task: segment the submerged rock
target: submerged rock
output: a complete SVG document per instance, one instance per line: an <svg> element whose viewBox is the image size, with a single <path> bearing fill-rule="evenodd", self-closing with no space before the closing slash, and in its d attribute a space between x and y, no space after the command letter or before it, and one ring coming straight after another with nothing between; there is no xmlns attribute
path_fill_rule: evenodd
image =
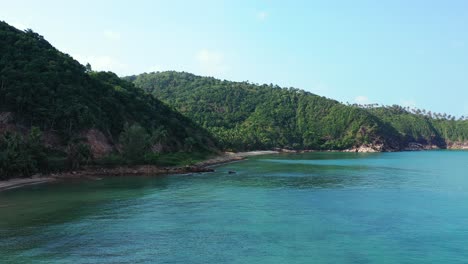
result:
<svg viewBox="0 0 468 264"><path fill-rule="evenodd" d="M214 172L214 169L210 168L195 166L190 166L186 167L187 172L193 172L197 173L204 172Z"/></svg>

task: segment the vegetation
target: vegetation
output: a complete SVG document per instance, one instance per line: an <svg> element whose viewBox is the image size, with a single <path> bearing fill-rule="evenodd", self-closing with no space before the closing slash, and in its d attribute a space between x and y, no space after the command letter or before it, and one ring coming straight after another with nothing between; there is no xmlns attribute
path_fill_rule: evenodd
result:
<svg viewBox="0 0 468 264"><path fill-rule="evenodd" d="M463 142L468 140L468 120L460 117L458 120L453 116L445 114L433 113L430 111L394 105L392 106L372 106L374 107L364 106L367 110L395 128L402 136L402 141L406 144L410 142L417 142L417 143L434 145L442 148L446 147L447 143L454 142Z"/></svg>
<svg viewBox="0 0 468 264"><path fill-rule="evenodd" d="M275 85L260 85L247 82L230 82L208 77L202 77L187 73L171 71L167 72L147 73L136 76L130 76L125 78L144 90L172 106L213 133L217 138L223 148L235 150L254 149L266 149L276 147L298 149L343 149L366 144L382 145L388 150L398 150L413 142L424 144L431 144L444 148L448 140L463 141L468 139L467 121L455 121L455 117L444 114L433 114L429 111L392 106L390 107L374 105L346 105L296 88L281 88Z"/></svg>
<svg viewBox="0 0 468 264"><path fill-rule="evenodd" d="M123 155L125 159L132 163L136 163L141 162L144 160L145 155L149 150L151 144L150 141L150 137L146 130L138 124L135 124L131 126L126 126L123 132L121 133L119 141L121 145Z"/></svg>
<svg viewBox="0 0 468 264"><path fill-rule="evenodd" d="M378 143L397 148L399 140L399 135L392 127L388 127L380 120L367 111L354 107L349 107L332 100L302 90L291 88L285 89L272 85L257 85L246 82L232 82L197 76L188 73L168 72L161 72L128 77L126 79L174 107L203 126L215 135L223 148L233 150L268 149L276 147L298 149L343 149L367 143Z"/></svg>
<svg viewBox="0 0 468 264"><path fill-rule="evenodd" d="M85 67L66 54L59 52L40 35L30 30L22 31L0 21L0 114L12 113L15 119L8 124L0 120L0 133L4 147L1 151L1 175L26 175L43 170L30 152L31 143L25 135L34 126L44 133L42 139L50 137L59 138L59 143L47 146L62 154L61 159L68 163L67 167L76 168L94 162L89 144L83 135L92 128L103 133L109 142L119 145L119 139L127 140L125 126L132 128L141 127L156 143L156 150L151 146L144 149L147 153L139 153L136 157L126 152L136 151L124 147L122 153L115 153L123 156L127 163L142 162L141 155L149 154L154 151L164 153L184 151L188 149L202 153L216 151L216 146L213 139L208 132L189 119L175 111L163 103L110 72L93 72L89 64ZM8 168L5 164L15 159L18 164L14 163ZM14 133L5 133L7 125Z"/></svg>
<svg viewBox="0 0 468 264"><path fill-rule="evenodd" d="M0 138L0 180L7 179L8 177L21 175L22 176L29 176L38 171L47 168L47 164L45 148L43 146L40 142L41 133L38 128L33 127L27 136L23 136L19 133L9 132L3 134Z"/></svg>
<svg viewBox="0 0 468 264"><path fill-rule="evenodd" d="M93 160L93 155L89 145L85 144L82 142L71 142L67 147L66 151L68 167L72 169L78 169L84 165L89 165Z"/></svg>
<svg viewBox="0 0 468 264"><path fill-rule="evenodd" d="M94 72L89 64L83 66L68 55L58 51L41 36L31 30L21 31L0 21L0 180L15 176L28 176L38 172L66 169L76 169L90 164L107 165L136 164L183 165L190 164L217 151L218 147L228 150L244 150L282 148L297 149L337 150L357 147L366 144L382 147L386 150L400 150L412 142L444 147L453 142L464 142L468 140L468 120L464 117L457 119L450 115L397 106L359 105L347 105L296 88L284 88L274 85L260 85L247 82L233 82L181 72L160 72L120 78L112 72ZM114 151L103 156L95 156L93 144L87 136L88 131L98 131L112 147Z"/></svg>

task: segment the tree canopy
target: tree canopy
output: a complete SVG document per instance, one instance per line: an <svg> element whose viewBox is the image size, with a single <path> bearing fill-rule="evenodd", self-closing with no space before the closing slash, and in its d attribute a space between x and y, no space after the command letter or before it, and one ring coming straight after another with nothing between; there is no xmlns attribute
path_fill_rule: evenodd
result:
<svg viewBox="0 0 468 264"><path fill-rule="evenodd" d="M114 146L118 146L121 134L126 126L138 125L150 134L157 130L159 134L158 143L165 152L185 151L187 139L191 142L191 149L198 151L216 151L215 141L205 129L157 99L111 72L94 72L90 65L84 66L68 55L57 50L40 35L31 30L21 31L0 20L0 114L13 113L15 129L0 138L0 145L10 147L0 149L0 163L20 154L26 158L35 157L25 150L31 145L26 136L31 127L36 127L46 135L54 134L60 138L59 146L52 146L65 152L83 149L76 141L86 131L93 129L101 131ZM6 133L0 122L0 136ZM69 147L73 143L75 147Z"/></svg>
<svg viewBox="0 0 468 264"><path fill-rule="evenodd" d="M223 148L236 150L280 147L298 149L344 149L365 144L381 144L388 150L400 150L412 142L435 145L442 148L446 146L447 140L467 140L467 121L439 119L408 111L398 106L387 107L348 105L295 88L282 88L276 85L260 85L247 82L234 82L207 77L203 77L183 72L166 72L146 73L125 78L144 90L172 106L213 133L221 143Z"/></svg>

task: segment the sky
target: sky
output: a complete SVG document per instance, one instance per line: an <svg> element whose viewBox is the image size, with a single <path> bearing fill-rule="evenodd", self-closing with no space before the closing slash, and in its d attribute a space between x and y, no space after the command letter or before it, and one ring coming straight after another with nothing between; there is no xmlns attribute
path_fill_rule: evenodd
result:
<svg viewBox="0 0 468 264"><path fill-rule="evenodd" d="M84 64L89 62L95 70L108 70L123 76L155 71L177 70L224 79L299 88L346 103L363 103L396 104L420 108L459 116L468 114L468 1L393 0L383 1L313 1L255 0L209 1L202 0L168 1L149 0L117 1L96 0L66 1L50 1L0 0L0 19L20 29L30 28L42 35L54 46Z"/></svg>

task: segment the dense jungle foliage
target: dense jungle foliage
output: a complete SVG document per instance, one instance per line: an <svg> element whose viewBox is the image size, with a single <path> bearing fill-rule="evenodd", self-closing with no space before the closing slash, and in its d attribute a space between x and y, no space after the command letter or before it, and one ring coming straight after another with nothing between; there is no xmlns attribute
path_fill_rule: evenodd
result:
<svg viewBox="0 0 468 264"><path fill-rule="evenodd" d="M218 80L213 78L196 76L188 73L168 72L162 72L126 77L127 80L132 81L139 87L172 106L213 133L218 139L224 148L236 150L255 149L267 149L276 147L298 149L344 149L367 143L383 144L390 148L398 148L400 138L396 130L384 123L366 110L355 107L349 107L335 101L302 90L291 88L285 89L272 85L257 85L246 82L234 82Z"/></svg>
<svg viewBox="0 0 468 264"><path fill-rule="evenodd" d="M223 148L238 150L280 147L298 149L343 149L368 143L381 144L388 150L400 150L412 142L424 144L433 144L442 148L446 146L446 141L462 141L468 139L468 121L431 117L418 112L413 113L398 106L367 107L356 105L347 105L296 88L284 88L274 85L259 85L246 82L234 82L198 76L189 73L168 71L169 72L146 73L136 76L130 76L125 78L144 90L172 106L209 130L218 138Z"/></svg>
<svg viewBox="0 0 468 264"><path fill-rule="evenodd" d="M100 131L117 146L126 126L141 126L140 133L148 135L146 151L151 152L151 146L157 145L158 152L167 152L190 151L209 152L215 150L215 144L210 134L198 125L140 89L109 72L93 72L90 68L82 65L68 55L58 51L41 36L30 30L22 31L10 26L4 22L0 22L0 116L14 116L14 121L0 120L0 143L1 175L23 174L28 175L45 167L34 155L25 154L31 143L27 135L33 126L44 135L53 134L60 138L60 146L55 146L65 156L77 150L87 152L81 147L70 147L81 143L82 132L92 128ZM16 152L24 154L25 165L8 168L10 161ZM73 157L82 157L73 153ZM27 162L28 158L34 161Z"/></svg>
<svg viewBox="0 0 468 264"><path fill-rule="evenodd" d="M457 120L453 117L434 115L430 112L416 110L413 111L397 105L387 106L365 108L366 110L373 114L392 126L402 135L402 139L405 143L412 142L435 145L442 148L446 147L447 143L452 142L463 142L468 140L468 120L464 120L464 117Z"/></svg>

